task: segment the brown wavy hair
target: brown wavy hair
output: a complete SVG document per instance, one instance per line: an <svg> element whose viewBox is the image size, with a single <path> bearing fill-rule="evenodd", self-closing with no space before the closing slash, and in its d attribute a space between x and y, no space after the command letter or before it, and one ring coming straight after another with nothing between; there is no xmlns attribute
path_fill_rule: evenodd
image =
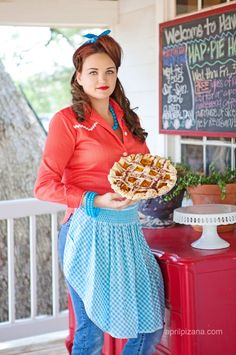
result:
<svg viewBox="0 0 236 355"><path fill-rule="evenodd" d="M91 55L97 53L106 53L112 60L115 64L117 71L120 66L121 62L122 50L119 44L109 35L105 35L98 38L95 43L86 43L80 46L75 52L73 56L73 62L75 69L75 71L71 79L72 108L76 114L78 122L82 122L86 120L85 116L87 112L91 112L91 103L88 95L84 92L83 87L79 85L76 79L77 73L82 71L83 64L86 58ZM139 119L136 113L130 107L130 102L126 96L122 84L117 77L116 85L111 97L117 102L124 112L124 120L130 132L143 143L146 140L147 134L143 128L140 125Z"/></svg>

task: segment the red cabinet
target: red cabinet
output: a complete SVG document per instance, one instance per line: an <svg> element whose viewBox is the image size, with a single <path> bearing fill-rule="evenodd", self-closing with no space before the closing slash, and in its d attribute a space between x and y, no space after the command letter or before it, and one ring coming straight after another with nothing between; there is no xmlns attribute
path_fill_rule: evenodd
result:
<svg viewBox="0 0 236 355"><path fill-rule="evenodd" d="M144 230L145 238L157 259L163 273L165 283L166 301L165 328L161 343L158 347L156 355L212 355L236 355L236 349L236 231L220 235L231 243L230 248L218 250L203 250L191 248L191 242L199 237L199 233L187 226L174 227L156 230ZM103 351L103 355L121 355L125 340L114 339L106 334Z"/></svg>
<svg viewBox="0 0 236 355"><path fill-rule="evenodd" d="M230 248L217 250L199 250L191 247L191 242L199 237L199 233L187 226L180 226L169 229L155 230L144 230L146 239L157 259L164 275L166 294L166 317L165 332L157 354L186 355L203 355L207 354L222 355L236 355L236 349L236 236L236 232L224 233L220 235L231 243Z"/></svg>
<svg viewBox="0 0 236 355"><path fill-rule="evenodd" d="M172 228L158 229L148 229L144 230L145 237L155 256L162 270L165 282L166 300L165 330L161 343L158 347L156 355L206 355L210 354L219 355L236 355L236 231L220 235L231 243L230 248L218 250L203 250L191 248L191 243L199 237L199 233L187 226L178 226ZM106 352L105 355L120 355L122 351L122 340L114 340L113 353Z"/></svg>

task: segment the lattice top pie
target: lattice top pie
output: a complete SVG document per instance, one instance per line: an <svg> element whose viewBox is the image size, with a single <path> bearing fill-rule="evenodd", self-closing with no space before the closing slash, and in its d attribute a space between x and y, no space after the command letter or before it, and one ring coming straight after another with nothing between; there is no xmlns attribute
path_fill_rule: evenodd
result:
<svg viewBox="0 0 236 355"><path fill-rule="evenodd" d="M115 162L108 175L108 179L114 191L120 194L120 195L129 199L135 200L153 198L167 193L174 187L177 177L177 173L175 167L171 164L169 160L158 156L154 156L150 154L132 154L126 157L122 157L118 162Z"/></svg>

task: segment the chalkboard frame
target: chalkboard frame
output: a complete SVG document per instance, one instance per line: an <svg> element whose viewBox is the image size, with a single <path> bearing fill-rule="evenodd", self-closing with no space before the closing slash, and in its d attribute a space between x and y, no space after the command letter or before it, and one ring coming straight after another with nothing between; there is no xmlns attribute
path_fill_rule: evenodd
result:
<svg viewBox="0 0 236 355"><path fill-rule="evenodd" d="M208 10L199 12L195 14L185 16L161 23L159 25L159 133L174 135L178 135L182 136L182 135L191 137L192 136L220 137L231 138L236 138L236 131L226 131L222 132L218 131L190 130L175 130L167 129L163 128L162 120L163 100L162 92L163 82L163 69L162 65L163 45L163 32L166 28L186 23L190 22L193 20L205 18L211 16L228 12L235 11L236 9L236 4L235 3L228 5L222 5L218 7Z"/></svg>

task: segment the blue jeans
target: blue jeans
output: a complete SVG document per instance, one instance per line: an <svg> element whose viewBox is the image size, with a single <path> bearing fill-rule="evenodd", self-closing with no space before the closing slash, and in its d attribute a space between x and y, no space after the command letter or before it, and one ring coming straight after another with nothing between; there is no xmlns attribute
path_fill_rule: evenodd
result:
<svg viewBox="0 0 236 355"><path fill-rule="evenodd" d="M76 321L76 327L72 351L72 355L98 355L102 354L102 350L104 339L104 332L94 324L88 317L85 310L83 302L77 293L67 282L68 289L72 300ZM155 354L155 348L160 341L163 333L163 328L151 333L141 333L135 338L129 338L123 350L122 355L151 355ZM58 238L58 250L60 265L63 266L63 258L66 239L71 219L69 219L66 223L61 226Z"/></svg>

